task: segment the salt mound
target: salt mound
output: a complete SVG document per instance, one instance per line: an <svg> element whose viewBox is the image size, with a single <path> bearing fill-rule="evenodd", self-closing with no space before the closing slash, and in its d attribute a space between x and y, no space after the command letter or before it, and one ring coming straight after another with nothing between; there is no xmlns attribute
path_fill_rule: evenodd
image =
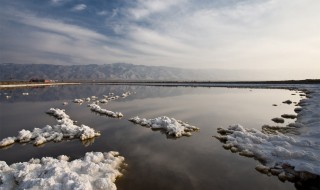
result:
<svg viewBox="0 0 320 190"><path fill-rule="evenodd" d="M15 163L9 166L4 161L0 161L0 189L41 189L54 190L61 189L70 190L74 189L83 190L99 189L116 190L115 180L122 175L119 170L124 161L124 158L120 156L118 152L111 151L106 153L96 152L87 152L83 158L70 161L68 157L63 155L58 157L58 159L50 157L46 157L39 159L32 159L27 162Z"/></svg>
<svg viewBox="0 0 320 190"><path fill-rule="evenodd" d="M141 119L137 116L128 120L136 124L149 127L152 129L161 129L165 131L168 135L176 137L187 136L192 136L191 132L199 130L200 129L196 127L175 119L164 116L152 119L144 119L146 118Z"/></svg>
<svg viewBox="0 0 320 190"><path fill-rule="evenodd" d="M228 129L218 129L219 136L216 137L225 143L224 147L227 149L232 149L244 154L248 152L256 158L266 164L269 168L268 172L272 172L274 168L281 171L278 177L284 179L285 175L288 179L292 179L290 174L294 174L294 177L305 178L305 172L311 174L320 175L320 137L320 108L319 104L320 100L320 86L315 86L309 90L311 90L310 99L301 100L299 104L302 108L297 117L297 122L288 126L284 129L293 129L299 133L295 134L283 134L278 132L266 134L256 129L247 129L238 124L229 126ZM290 168L290 172L285 171L287 167Z"/></svg>
<svg viewBox="0 0 320 190"><path fill-rule="evenodd" d="M76 103L82 104L84 101L81 99L74 99L73 102Z"/></svg>
<svg viewBox="0 0 320 190"><path fill-rule="evenodd" d="M115 112L107 110L102 108L98 105L94 103L93 104L89 104L88 107L90 107L91 110L98 113L106 115L112 117L118 118L123 117L123 114L120 112Z"/></svg>
<svg viewBox="0 0 320 190"><path fill-rule="evenodd" d="M59 109L50 108L47 113L57 118L58 124L52 126L48 125L43 128L34 128L32 132L24 129L20 131L16 137L8 137L0 141L0 147L7 146L16 142L24 143L28 142L33 141L33 144L37 146L47 142L52 141L58 142L63 140L63 138L73 139L75 138L79 138L83 140L89 139L95 137L100 136L100 133L89 127L85 125L78 126L74 124L74 121L70 119L68 115L65 112L65 110Z"/></svg>

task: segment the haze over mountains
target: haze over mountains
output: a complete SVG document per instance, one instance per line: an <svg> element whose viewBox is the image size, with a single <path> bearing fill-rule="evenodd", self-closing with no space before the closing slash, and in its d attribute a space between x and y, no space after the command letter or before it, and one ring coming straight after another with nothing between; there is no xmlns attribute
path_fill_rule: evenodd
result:
<svg viewBox="0 0 320 190"><path fill-rule="evenodd" d="M95 64L85 65L70 65L68 66L64 65L42 64L24 64L4 63L0 65L0 81L19 80L29 80L32 78L40 78L44 79L69 81L72 80L120 80L186 80L190 81L195 80L210 80L219 81L226 80L224 81L233 80L279 80L302 79L306 75L302 72L297 74L289 71L277 70L269 71L228 70L211 69L211 70L197 70L157 66L150 66L138 65L123 63L119 63L99 65ZM316 78L308 71L304 71L309 73L310 78Z"/></svg>

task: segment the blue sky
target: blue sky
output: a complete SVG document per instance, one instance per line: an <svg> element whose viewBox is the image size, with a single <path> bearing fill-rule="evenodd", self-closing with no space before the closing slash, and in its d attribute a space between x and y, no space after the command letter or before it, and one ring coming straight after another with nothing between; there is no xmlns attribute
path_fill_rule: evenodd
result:
<svg viewBox="0 0 320 190"><path fill-rule="evenodd" d="M289 69L298 70L303 69L320 73L320 1L316 0L154 0L138 0L134 1L114 0L2 0L0 10L0 46L1 50L0 57L1 62L28 63L43 63L68 65L81 64L105 64L119 62L148 65L157 65L188 68L217 69Z"/></svg>

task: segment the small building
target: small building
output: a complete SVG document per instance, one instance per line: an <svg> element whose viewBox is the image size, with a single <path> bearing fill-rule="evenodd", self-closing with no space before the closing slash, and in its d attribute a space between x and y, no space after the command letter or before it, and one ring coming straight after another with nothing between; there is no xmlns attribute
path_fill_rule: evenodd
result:
<svg viewBox="0 0 320 190"><path fill-rule="evenodd" d="M33 78L28 81L30 82L36 82L49 83L52 81L47 79L45 79Z"/></svg>

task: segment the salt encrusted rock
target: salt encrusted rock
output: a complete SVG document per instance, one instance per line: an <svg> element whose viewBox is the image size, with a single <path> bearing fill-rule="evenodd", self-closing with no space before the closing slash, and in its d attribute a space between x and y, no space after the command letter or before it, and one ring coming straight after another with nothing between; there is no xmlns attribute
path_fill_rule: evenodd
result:
<svg viewBox="0 0 320 190"><path fill-rule="evenodd" d="M106 153L96 152L87 152L83 158L70 161L68 157L63 155L58 157L58 159L50 157L44 157L40 159L32 159L27 162L15 163L9 166L4 162L0 160L0 189L44 189L48 190L63 189L70 189L87 190L98 189L115 190L117 189L115 183L116 179L122 175L119 171L124 162L124 158L120 156L118 152L111 151Z"/></svg>
<svg viewBox="0 0 320 190"><path fill-rule="evenodd" d="M90 107L91 110L98 113L106 115L112 117L116 118L120 118L124 116L123 115L121 112L115 112L107 110L102 108L98 105L94 103L93 104L89 104L88 107Z"/></svg>
<svg viewBox="0 0 320 190"><path fill-rule="evenodd" d="M267 174L269 173L270 169L269 167L262 165L257 165L255 168L256 170L262 173Z"/></svg>
<svg viewBox="0 0 320 190"><path fill-rule="evenodd" d="M282 103L287 104L292 104L292 101L290 100L285 100L287 101L283 101Z"/></svg>
<svg viewBox="0 0 320 190"><path fill-rule="evenodd" d="M290 119L294 119L298 116L294 114L284 114L280 116L283 118Z"/></svg>
<svg viewBox="0 0 320 190"><path fill-rule="evenodd" d="M274 118L270 120L274 121L276 123L284 123L284 119L282 118Z"/></svg>
<svg viewBox="0 0 320 190"><path fill-rule="evenodd" d="M298 107L293 110L297 113L298 113L302 111L302 108L300 107Z"/></svg>
<svg viewBox="0 0 320 190"><path fill-rule="evenodd" d="M165 131L167 135L175 137L188 136L192 136L191 132L199 130L200 129L196 127L189 124L176 119L167 117L168 116L163 116L152 119L144 119L146 118L141 119L137 116L128 120L132 122L134 122L133 123L148 127L152 129L158 129L163 130Z"/></svg>
<svg viewBox="0 0 320 190"><path fill-rule="evenodd" d="M22 143L26 143L32 141L33 141L33 144L37 146L45 143L51 141L57 142L61 141L65 138L71 139L76 138L80 138L78 139L84 140L100 136L100 133L89 127L85 125L78 126L74 124L74 121L70 119L68 115L65 112L65 110L51 108L46 112L51 115L52 115L58 119L58 124L52 126L48 125L43 128L35 128L31 131L23 129L24 130L19 131L17 137L8 137L0 141L0 147L7 146L16 142Z"/></svg>

